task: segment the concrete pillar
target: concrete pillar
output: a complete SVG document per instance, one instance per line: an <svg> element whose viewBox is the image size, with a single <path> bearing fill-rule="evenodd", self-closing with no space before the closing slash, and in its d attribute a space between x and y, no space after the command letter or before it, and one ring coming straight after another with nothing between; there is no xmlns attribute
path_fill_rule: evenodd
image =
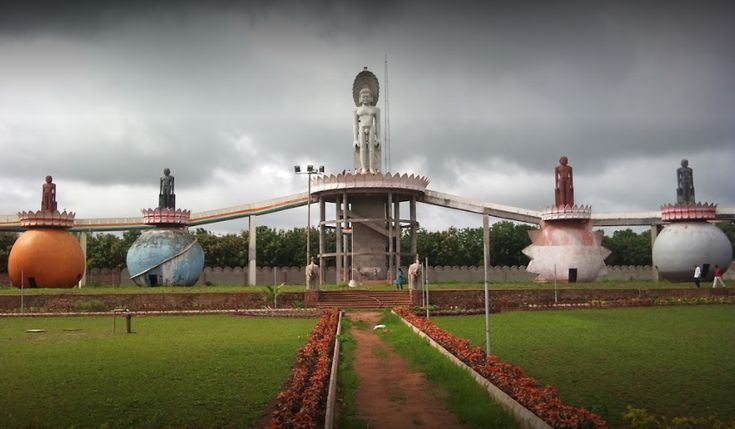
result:
<svg viewBox="0 0 735 429"><path fill-rule="evenodd" d="M392 284L393 273L397 271L397 267L394 266L394 225L395 219L392 213L393 211L393 196L392 192L388 192L387 200L386 213L388 236L388 272L386 277L389 284Z"/></svg>
<svg viewBox="0 0 735 429"><path fill-rule="evenodd" d="M417 251L417 232L416 209L416 197L412 195L410 202L410 224L411 246L410 250L411 254L411 260L415 259Z"/></svg>
<svg viewBox="0 0 735 429"><path fill-rule="evenodd" d="M395 201L394 204L395 241L395 263L394 268L388 280L392 283L393 276L397 275L397 271L401 264L401 232L400 209L400 201Z"/></svg>
<svg viewBox="0 0 735 429"><path fill-rule="evenodd" d="M659 225L655 224L653 224L652 223L650 232L651 236L651 248L652 250L659 231ZM659 275L658 271L653 263L652 264L651 269L652 279L655 283L659 281Z"/></svg>
<svg viewBox="0 0 735 429"><path fill-rule="evenodd" d="M319 285L321 286L324 282L326 270L325 269L325 262L323 254L326 253L326 237L325 228L326 212L325 214L326 203L323 197L321 195L319 198L319 254L318 262L319 264Z"/></svg>
<svg viewBox="0 0 735 429"><path fill-rule="evenodd" d="M256 269L257 271L256 262L256 216L252 215L249 218L249 230L248 253L248 285L252 286L256 286Z"/></svg>
<svg viewBox="0 0 735 429"><path fill-rule="evenodd" d="M352 235L348 236L343 234L343 255L342 253L343 263L342 265L343 269L343 280L345 283L349 281L350 277L348 270L348 263L347 259L348 255L347 248L348 250L348 238L353 238L355 233L354 229L354 225L350 222L348 224L348 210L349 206L348 204L347 193L343 191L342 200L342 216L341 220L346 228L348 225L352 231ZM354 251L351 245L349 247L351 255ZM350 266L350 270L352 270L352 259L351 257Z"/></svg>
<svg viewBox="0 0 735 429"><path fill-rule="evenodd" d="M342 241L343 234L342 233L342 198L338 196L336 199L335 209L336 243L336 257L335 255L336 263L336 278L335 282L338 284L343 283L342 270L343 257L342 254L343 250Z"/></svg>
<svg viewBox="0 0 735 429"><path fill-rule="evenodd" d="M83 253L84 265L84 270L82 274L82 278L79 280L78 285L79 288L86 286L87 272L87 232L79 232L78 237L79 243Z"/></svg>

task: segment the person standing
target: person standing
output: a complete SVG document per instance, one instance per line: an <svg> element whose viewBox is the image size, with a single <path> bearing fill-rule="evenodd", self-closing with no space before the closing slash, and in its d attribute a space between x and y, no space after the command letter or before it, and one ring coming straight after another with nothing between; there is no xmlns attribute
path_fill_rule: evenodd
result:
<svg viewBox="0 0 735 429"><path fill-rule="evenodd" d="M405 283L405 279L404 274L401 268L398 269L397 277L395 282L398 290L403 290L403 284Z"/></svg>
<svg viewBox="0 0 735 429"><path fill-rule="evenodd" d="M694 281L695 283L697 288L700 288L701 273L701 269L699 265L697 265L695 266L694 275Z"/></svg>
<svg viewBox="0 0 735 429"><path fill-rule="evenodd" d="M721 285L721 287L727 287L721 278L722 273L720 268L719 265L715 265L714 272L713 288L717 287L717 283Z"/></svg>

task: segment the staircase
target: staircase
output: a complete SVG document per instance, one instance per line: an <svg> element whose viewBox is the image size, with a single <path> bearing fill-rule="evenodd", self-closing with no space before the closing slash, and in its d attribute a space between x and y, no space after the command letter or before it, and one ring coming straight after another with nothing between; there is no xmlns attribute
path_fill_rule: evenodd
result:
<svg viewBox="0 0 735 429"><path fill-rule="evenodd" d="M366 309L385 308L391 308L399 306L410 306L410 299L408 291L379 291L357 290L347 290L343 291L319 291L319 308L333 308L337 307L342 308Z"/></svg>

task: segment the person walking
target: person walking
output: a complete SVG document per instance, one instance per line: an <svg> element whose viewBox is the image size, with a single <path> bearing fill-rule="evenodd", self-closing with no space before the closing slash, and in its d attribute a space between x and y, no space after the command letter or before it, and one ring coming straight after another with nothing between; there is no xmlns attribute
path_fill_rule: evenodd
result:
<svg viewBox="0 0 735 429"><path fill-rule="evenodd" d="M405 282L405 277L403 272L401 268L398 269L397 277L395 283L398 290L403 290L403 285Z"/></svg>
<svg viewBox="0 0 735 429"><path fill-rule="evenodd" d="M695 283L697 288L700 288L701 273L701 269L699 265L697 265L695 266L694 275L694 281Z"/></svg>
<svg viewBox="0 0 735 429"><path fill-rule="evenodd" d="M720 284L722 288L727 287L721 278L722 273L720 268L719 265L715 265L714 272L713 288L717 287L717 284Z"/></svg>

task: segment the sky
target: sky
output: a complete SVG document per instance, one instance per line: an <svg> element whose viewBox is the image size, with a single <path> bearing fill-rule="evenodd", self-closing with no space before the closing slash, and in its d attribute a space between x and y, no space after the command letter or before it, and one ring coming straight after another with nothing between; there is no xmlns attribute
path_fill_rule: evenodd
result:
<svg viewBox="0 0 735 429"><path fill-rule="evenodd" d="M142 208L155 207L162 168L170 168L176 179L177 206L196 212L240 205L306 191L306 177L293 174L293 165L324 165L328 173L352 169L352 82L365 65L380 79L380 109L389 93L391 171L423 175L431 179L429 189L504 205L540 210L553 204L554 168L563 154L574 169L575 201L591 205L594 212L652 211L676 199L676 170L684 157L693 169L697 200L734 208L735 115L735 5L725 1L566 2L350 1L152 2L135 1L3 2L0 6L0 215L40 208L40 191L45 175L52 175L57 186L59 208L75 211L78 218L139 216ZM429 230L482 225L480 216L420 204L417 218ZM259 217L258 224L285 229L305 225L305 207ZM216 233L236 232L248 227L246 219L206 226Z"/></svg>

